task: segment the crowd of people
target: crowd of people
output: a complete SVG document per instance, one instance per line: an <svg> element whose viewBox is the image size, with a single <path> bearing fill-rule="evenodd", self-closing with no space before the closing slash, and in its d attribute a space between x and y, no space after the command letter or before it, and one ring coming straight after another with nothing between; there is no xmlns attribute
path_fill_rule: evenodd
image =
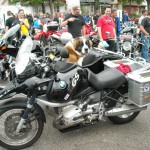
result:
<svg viewBox="0 0 150 150"><path fill-rule="evenodd" d="M38 31L42 31L43 29L44 24L49 23L47 22L53 21L57 22L59 24L61 23L65 15L65 13L59 13L59 14L58 16L55 12L52 18L54 19L51 19L51 17L49 13L41 13L38 15L34 15L34 16L30 14L25 14L25 13L23 9L20 9L17 14L18 15L14 15L11 11L7 11L7 18L5 22L5 32L9 31L7 30L9 29L13 26L18 23L20 23L21 27L21 34L25 35L29 35L29 31L33 26L34 28L38 33Z"/></svg>
<svg viewBox="0 0 150 150"><path fill-rule="evenodd" d="M119 38L121 30L121 24L120 19L117 15L117 9L112 8L108 6L105 9L105 11L103 15L99 12L98 12L93 16L87 15L87 14L83 16L80 14L81 11L79 6L76 6L71 9L70 13L59 13L59 15L58 16L55 12L52 17L53 19L50 18L50 14L48 13L45 14L41 13L38 15L33 16L31 15L25 15L24 10L20 9L18 12L17 16L14 16L12 12L10 11L7 12L8 18L5 25L6 25L5 32L6 32L13 26L18 23L20 23L21 27L21 34L28 36L29 34L29 30L33 27L34 27L36 33L37 32L44 30L44 24L53 21L57 22L59 25L59 29L63 29L62 28L67 26L68 32L72 34L73 38L74 38L87 35L86 34L86 25L89 24L94 31L96 27L97 29L97 33L99 38L101 42L105 41L109 46L107 49L111 51L118 51L119 47L117 40ZM141 55L147 62L148 60L148 53L150 45L150 36L149 38L150 30L150 13L145 10L142 11L142 16L140 17L139 22L138 22L141 34L141 38L143 42L142 48L141 51ZM129 21L129 17L125 10L122 16L122 21L123 23L127 23Z"/></svg>

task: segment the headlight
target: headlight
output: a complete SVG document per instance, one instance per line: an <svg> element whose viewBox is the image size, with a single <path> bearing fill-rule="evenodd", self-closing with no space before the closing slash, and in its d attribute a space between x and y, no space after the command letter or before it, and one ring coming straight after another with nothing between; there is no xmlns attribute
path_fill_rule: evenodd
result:
<svg viewBox="0 0 150 150"><path fill-rule="evenodd" d="M124 42L123 45L123 50L126 51L127 51L131 50L131 43L129 42Z"/></svg>

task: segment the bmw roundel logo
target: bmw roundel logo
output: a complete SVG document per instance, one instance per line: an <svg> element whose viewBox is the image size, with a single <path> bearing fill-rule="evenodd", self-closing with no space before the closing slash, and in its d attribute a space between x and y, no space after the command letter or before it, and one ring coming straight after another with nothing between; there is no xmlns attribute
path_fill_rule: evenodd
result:
<svg viewBox="0 0 150 150"><path fill-rule="evenodd" d="M65 89L67 85L65 81L59 81L59 85L61 89Z"/></svg>

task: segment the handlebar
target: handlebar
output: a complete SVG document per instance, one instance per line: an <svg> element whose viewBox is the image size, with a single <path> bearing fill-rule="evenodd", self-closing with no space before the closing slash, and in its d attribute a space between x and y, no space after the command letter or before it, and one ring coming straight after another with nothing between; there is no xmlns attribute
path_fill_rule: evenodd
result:
<svg viewBox="0 0 150 150"><path fill-rule="evenodd" d="M94 47L96 50L109 54L111 54L121 57L125 56L120 53L117 53L107 50Z"/></svg>

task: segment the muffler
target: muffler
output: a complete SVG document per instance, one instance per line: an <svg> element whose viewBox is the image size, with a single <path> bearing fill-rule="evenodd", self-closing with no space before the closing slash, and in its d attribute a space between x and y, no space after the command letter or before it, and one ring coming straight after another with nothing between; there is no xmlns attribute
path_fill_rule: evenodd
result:
<svg viewBox="0 0 150 150"><path fill-rule="evenodd" d="M147 106L141 107L139 107L133 104L129 105L126 105L126 108L114 108L109 110L105 112L105 116L116 116L126 114L140 111L148 109L147 108Z"/></svg>

